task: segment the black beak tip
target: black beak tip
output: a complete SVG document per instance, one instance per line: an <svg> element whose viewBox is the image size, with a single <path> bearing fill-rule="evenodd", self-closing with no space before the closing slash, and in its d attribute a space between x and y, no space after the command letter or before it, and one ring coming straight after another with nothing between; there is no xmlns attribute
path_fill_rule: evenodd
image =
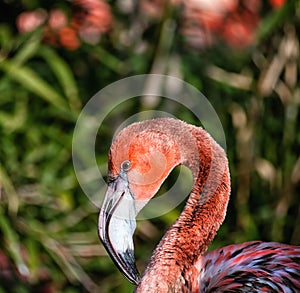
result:
<svg viewBox="0 0 300 293"><path fill-rule="evenodd" d="M122 260L123 258L125 265L126 263L126 269L122 268L122 272L123 271L125 276L129 279L129 281L137 285L140 281L140 275L136 266L136 264L134 258L134 251L127 249L122 255Z"/></svg>
<svg viewBox="0 0 300 293"><path fill-rule="evenodd" d="M128 249L124 252L123 253L117 252L114 250L112 244L111 244L106 232L100 224L98 228L98 233L100 240L113 261L118 268L128 280L132 283L136 285L138 285L140 281L140 275L136 266L134 255L134 251L130 249Z"/></svg>

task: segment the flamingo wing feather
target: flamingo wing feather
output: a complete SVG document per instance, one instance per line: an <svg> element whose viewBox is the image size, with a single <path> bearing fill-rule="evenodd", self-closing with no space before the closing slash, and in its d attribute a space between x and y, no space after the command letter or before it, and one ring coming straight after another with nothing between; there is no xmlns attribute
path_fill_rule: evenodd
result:
<svg viewBox="0 0 300 293"><path fill-rule="evenodd" d="M300 292L300 247L271 242L252 241L236 245L230 245L204 254L195 265L198 272L198 279L197 281L199 288L198 292L287 292Z"/></svg>

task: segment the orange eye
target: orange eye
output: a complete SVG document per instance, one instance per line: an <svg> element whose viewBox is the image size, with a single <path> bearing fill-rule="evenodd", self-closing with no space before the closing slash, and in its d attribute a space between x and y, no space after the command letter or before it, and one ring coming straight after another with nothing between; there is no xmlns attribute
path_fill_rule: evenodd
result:
<svg viewBox="0 0 300 293"><path fill-rule="evenodd" d="M131 162L128 160L124 160L126 161L123 161L121 165L121 169L126 172L130 170L131 166Z"/></svg>

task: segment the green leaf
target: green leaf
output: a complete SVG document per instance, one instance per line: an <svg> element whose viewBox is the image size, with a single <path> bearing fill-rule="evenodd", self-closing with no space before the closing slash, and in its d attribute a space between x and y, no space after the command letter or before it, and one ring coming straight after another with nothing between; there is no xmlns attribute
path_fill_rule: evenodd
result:
<svg viewBox="0 0 300 293"><path fill-rule="evenodd" d="M24 64L24 63L32 57L35 56L40 46L40 38L33 36L23 45L23 47L18 50L18 52L13 59L15 64L18 65Z"/></svg>
<svg viewBox="0 0 300 293"><path fill-rule="evenodd" d="M62 110L67 110L67 106L65 101L61 95L51 86L45 81L36 74L30 67L24 66L20 66L16 63L12 61L8 60L2 60L0 63L0 70L4 71L9 77L18 82L24 87L41 98Z"/></svg>
<svg viewBox="0 0 300 293"><path fill-rule="evenodd" d="M45 60L51 68L56 76L58 81L62 87L65 95L69 101L70 108L74 110L77 110L81 108L81 102L79 98L78 89L74 76L69 66L54 50L49 47L43 46L39 53Z"/></svg>
<svg viewBox="0 0 300 293"><path fill-rule="evenodd" d="M0 229L2 232L4 236L5 241L7 244L9 252L10 250L10 255L13 259L18 269L21 274L27 274L28 269L23 260L20 249L20 243L19 238L15 230L10 224L10 222L3 212L1 205L0 208Z"/></svg>

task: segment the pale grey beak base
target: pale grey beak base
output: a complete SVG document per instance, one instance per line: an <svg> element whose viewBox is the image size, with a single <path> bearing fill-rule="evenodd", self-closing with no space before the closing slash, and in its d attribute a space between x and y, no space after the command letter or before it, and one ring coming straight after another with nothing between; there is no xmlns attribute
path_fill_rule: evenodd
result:
<svg viewBox="0 0 300 293"><path fill-rule="evenodd" d="M139 284L140 276L138 270L137 271L134 255L133 233L136 227L136 223L135 219L136 213L134 199L130 192L126 173L122 172L116 179L108 184L108 187L102 207L100 211L98 225L98 231L100 239L110 256L116 265L129 281L135 284Z"/></svg>

